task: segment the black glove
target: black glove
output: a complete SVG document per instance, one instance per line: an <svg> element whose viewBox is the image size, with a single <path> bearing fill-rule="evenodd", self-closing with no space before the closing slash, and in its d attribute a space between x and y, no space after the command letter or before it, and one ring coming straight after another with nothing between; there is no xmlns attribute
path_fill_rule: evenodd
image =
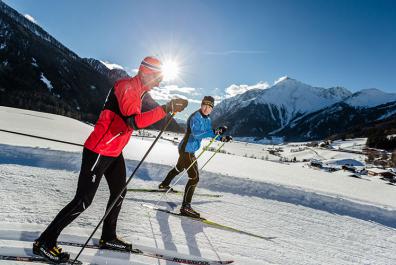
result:
<svg viewBox="0 0 396 265"><path fill-rule="evenodd" d="M167 113L171 112L172 113L180 112L184 110L188 104L188 101L184 99L178 98L168 101L170 102L166 103L168 104L162 105L163 110Z"/></svg>
<svg viewBox="0 0 396 265"><path fill-rule="evenodd" d="M214 132L215 134L220 135L224 134L227 129L227 127L225 126L221 126L217 128L214 130Z"/></svg>
<svg viewBox="0 0 396 265"><path fill-rule="evenodd" d="M232 136L222 136L220 139L221 142L229 142L233 140Z"/></svg>

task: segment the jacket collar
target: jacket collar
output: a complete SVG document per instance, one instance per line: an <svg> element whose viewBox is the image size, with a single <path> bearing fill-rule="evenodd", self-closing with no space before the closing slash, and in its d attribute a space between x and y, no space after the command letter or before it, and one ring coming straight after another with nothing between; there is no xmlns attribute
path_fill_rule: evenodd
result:
<svg viewBox="0 0 396 265"><path fill-rule="evenodd" d="M145 86L142 82L139 76L140 75L137 75L131 78L134 79L135 82L137 83L141 93L146 92L148 92L150 90L149 87Z"/></svg>
<svg viewBox="0 0 396 265"><path fill-rule="evenodd" d="M210 113L209 115L204 115L201 110L200 108L199 111L200 115L201 114L203 118L209 118Z"/></svg>

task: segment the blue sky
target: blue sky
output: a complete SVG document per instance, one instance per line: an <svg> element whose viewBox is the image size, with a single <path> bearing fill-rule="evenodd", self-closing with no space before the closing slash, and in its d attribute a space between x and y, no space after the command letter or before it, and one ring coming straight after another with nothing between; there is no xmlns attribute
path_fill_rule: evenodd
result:
<svg viewBox="0 0 396 265"><path fill-rule="evenodd" d="M216 1L204 0L197 1L187 0L147 0L143 1L121 0L108 1L100 0L58 0L6 0L5 2L21 13L30 15L41 26L61 42L82 57L90 57L120 65L132 72L147 54L177 57L183 67L181 79L168 84L162 95L160 91L154 94L159 98L165 98L175 94L185 95L198 101L205 95L226 96L226 88L233 84L253 86L260 82L271 84L279 78L286 75L311 85L323 87L342 86L354 91L375 87L387 92L396 92L396 1L335 0L253 1L220 0Z"/></svg>

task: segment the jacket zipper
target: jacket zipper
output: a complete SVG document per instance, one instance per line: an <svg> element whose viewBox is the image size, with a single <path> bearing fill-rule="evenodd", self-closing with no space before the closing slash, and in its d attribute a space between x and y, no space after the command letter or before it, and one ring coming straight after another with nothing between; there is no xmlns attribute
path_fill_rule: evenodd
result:
<svg viewBox="0 0 396 265"><path fill-rule="evenodd" d="M107 140L106 145L110 143L116 138L122 134L124 132L120 132L114 136L108 141Z"/></svg>

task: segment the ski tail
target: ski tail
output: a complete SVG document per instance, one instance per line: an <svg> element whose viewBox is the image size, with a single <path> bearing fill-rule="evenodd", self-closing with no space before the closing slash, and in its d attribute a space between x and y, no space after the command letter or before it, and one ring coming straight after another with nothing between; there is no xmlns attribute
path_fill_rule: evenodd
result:
<svg viewBox="0 0 396 265"><path fill-rule="evenodd" d="M139 188L128 188L127 191L130 192L138 192L157 193L165 193L168 191L166 190L161 189ZM208 197L219 198L223 196L219 194L211 194L199 193L195 193L194 196ZM184 192L179 190L174 190L174 189L167 192L171 194L184 195Z"/></svg>
<svg viewBox="0 0 396 265"><path fill-rule="evenodd" d="M176 216L188 218L195 221L201 222L209 226L220 229L224 230L238 233L243 234L254 237L266 240L272 240L276 238L276 237L261 236L261 235L256 234L248 232L235 228L228 226L209 220L202 217L196 218L188 216L182 215L182 214L167 210L167 209L160 208L150 204L142 204L142 206L150 209L159 211Z"/></svg>
<svg viewBox="0 0 396 265"><path fill-rule="evenodd" d="M39 256L26 256L6 255L0 255L0 260L13 261L21 262L25 263L28 262L35 263L54 264L43 257ZM59 264L64 265L71 265L73 260L69 260L69 261L61 263ZM83 263L81 261L77 260L73 263L76 265L82 265Z"/></svg>

